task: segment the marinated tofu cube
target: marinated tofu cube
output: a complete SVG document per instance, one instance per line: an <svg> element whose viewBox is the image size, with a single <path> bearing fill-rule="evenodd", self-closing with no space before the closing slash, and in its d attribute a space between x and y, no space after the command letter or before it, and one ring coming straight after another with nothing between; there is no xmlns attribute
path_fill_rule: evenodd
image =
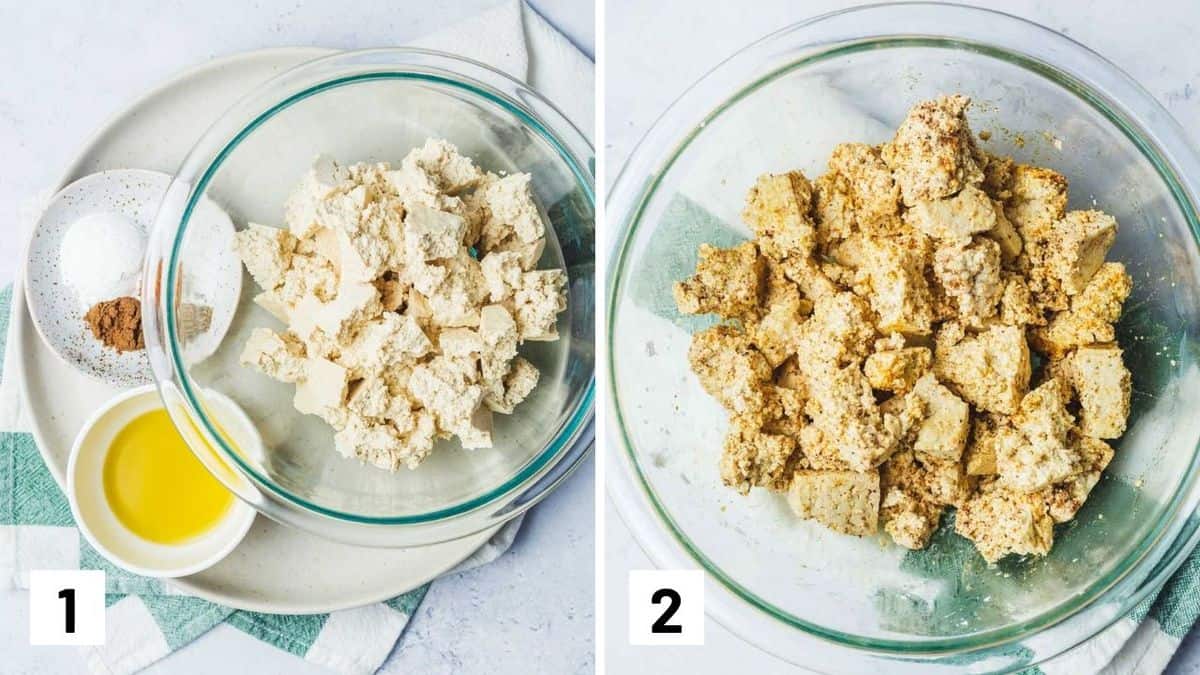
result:
<svg viewBox="0 0 1200 675"><path fill-rule="evenodd" d="M947 385L969 403L982 410L1006 414L1014 414L1028 389L1031 372L1030 355L1023 331L1017 327L997 325L975 336L965 338L953 344L946 344L940 339L935 353L934 371L939 381Z"/></svg>
<svg viewBox="0 0 1200 675"><path fill-rule="evenodd" d="M757 310L763 288L765 268L764 260L758 255L758 248L754 242L746 242L729 249L720 249L703 243L699 248L699 257L695 275L675 285L674 294L679 311L686 314L714 313L727 318L737 318L751 314Z"/></svg>
<svg viewBox="0 0 1200 675"><path fill-rule="evenodd" d="M859 536L871 535L876 532L879 515L880 489L878 472L830 471L816 471L802 470L796 472L787 495L788 503L795 514L800 518L814 520L838 532Z"/></svg>
<svg viewBox="0 0 1200 675"><path fill-rule="evenodd" d="M977 238L963 246L944 246L935 251L933 267L934 274L944 294L956 308L959 319L973 325L982 325L985 320L995 316L1004 288L1000 271L1000 247L994 241L984 238Z"/></svg>
<svg viewBox="0 0 1200 675"><path fill-rule="evenodd" d="M762 403L762 386L771 379L773 372L765 357L750 344L747 337L729 325L718 325L694 334L688 356L692 369L697 375L703 388L727 409L735 413L746 413L758 409Z"/></svg>
<svg viewBox="0 0 1200 675"><path fill-rule="evenodd" d="M878 318L878 329L884 332L897 332L911 334L929 334L933 317L929 292L924 273L925 259L918 253L894 241L881 239L864 242L864 272L869 282L865 294Z"/></svg>
<svg viewBox="0 0 1200 675"><path fill-rule="evenodd" d="M961 95L952 95L922 102L913 107L898 129L892 141L884 145L881 151L882 158L891 169L899 186L904 203L910 205L925 201L941 199L952 196L968 186L981 183L984 176L977 159L981 156L975 145L965 114L971 99Z"/></svg>
<svg viewBox="0 0 1200 675"><path fill-rule="evenodd" d="M1103 263L1107 252L1114 242L1117 231L1117 223L1114 218L1100 211L1091 210L1087 211L1071 211L1055 225L1048 249L1049 261L1059 278L1062 287L1068 295L1075 295L1083 291L1088 282Z"/></svg>
<svg viewBox="0 0 1200 675"><path fill-rule="evenodd" d="M940 384L932 374L928 373L918 380L912 393L923 401L925 408L925 419L918 425L913 447L919 459L937 462L958 462L962 455L969 429L969 406L946 387Z"/></svg>
<svg viewBox="0 0 1200 675"><path fill-rule="evenodd" d="M864 363L864 373L874 389L888 391L899 394L911 390L921 376L929 371L932 361L932 353L927 347L903 347L898 349L887 349L875 352L868 357Z"/></svg>
<svg viewBox="0 0 1200 675"><path fill-rule="evenodd" d="M982 490L959 508L956 517L956 532L974 542L978 551L990 565L1011 554L1040 556L1048 553L1053 543L1053 520L1041 495L994 487L989 490Z"/></svg>
<svg viewBox="0 0 1200 675"><path fill-rule="evenodd" d="M735 416L731 421L730 429L725 439L720 464L722 483L746 495L752 487L761 487L778 493L788 488L800 457L795 439L787 435L768 433L758 428L751 417Z"/></svg>
<svg viewBox="0 0 1200 675"><path fill-rule="evenodd" d="M1036 328L1030 334L1030 342L1036 350L1055 359L1062 358L1073 349L1088 344L1112 342L1115 338L1114 322L1119 319L1123 304L1132 290L1132 280L1121 263L1104 263L1092 277L1082 292L1072 298L1069 309L1055 314L1046 326Z"/></svg>
<svg viewBox="0 0 1200 675"><path fill-rule="evenodd" d="M1022 435L1024 443L998 448L996 461L999 483L1006 488L1027 493L1035 492L1066 479L1077 472L1079 464L1078 451L1068 441L1068 434L1075 422L1067 407L1069 396L1058 379L1050 379L1026 395L1013 419L1014 425Z"/></svg>
<svg viewBox="0 0 1200 675"><path fill-rule="evenodd" d="M1131 393L1131 375L1122 360L1122 350L1114 344L1082 346L1067 358L1064 371L1079 400L1080 405L1079 426L1084 435L1099 439L1117 439L1124 433L1130 409Z"/></svg>
<svg viewBox="0 0 1200 675"><path fill-rule="evenodd" d="M759 177L748 193L745 208L742 213L743 220L752 228L759 240L765 255L775 259L791 257L807 257L813 250L815 243L815 225L811 217L813 198L812 187L805 175L797 170L783 174L765 174Z"/></svg>
<svg viewBox="0 0 1200 675"><path fill-rule="evenodd" d="M914 228L935 239L951 243L958 243L969 241L973 235L991 231L996 227L998 219L994 203L986 193L974 186L968 186L953 196L942 199L916 202L906 214L907 222Z"/></svg>

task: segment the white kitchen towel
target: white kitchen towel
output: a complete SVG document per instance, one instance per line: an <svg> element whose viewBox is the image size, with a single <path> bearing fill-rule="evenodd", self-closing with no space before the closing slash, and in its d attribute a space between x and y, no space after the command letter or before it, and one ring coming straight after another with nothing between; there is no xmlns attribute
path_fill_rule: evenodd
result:
<svg viewBox="0 0 1200 675"><path fill-rule="evenodd" d="M424 595L424 587L385 603L313 617L294 617L237 612L198 599L177 595L168 585L110 571L116 585L110 589L107 645L88 650L88 663L92 672L113 675L135 672L170 654L222 621L307 660L343 673L374 673L390 653ZM559 108L588 138L593 134L594 64L521 0L509 1L411 44L451 52L486 63L528 83ZM77 568L83 560L94 566L103 564L71 525L69 511L59 515L62 498L33 448L17 378L11 376L21 355L6 349L0 374L0 433L4 439L0 454L0 475L14 481L14 474L41 471L40 492L55 491L56 505L31 518L16 493L0 494L0 506L7 502L7 522L0 516L0 586L26 587L30 568ZM510 548L522 521L518 518L504 527L487 543L447 575L491 562ZM17 219L25 232L35 222L51 193L32 196ZM12 293L21 294L20 284L0 295L4 301L0 321L0 330L11 337L12 326L7 317Z"/></svg>

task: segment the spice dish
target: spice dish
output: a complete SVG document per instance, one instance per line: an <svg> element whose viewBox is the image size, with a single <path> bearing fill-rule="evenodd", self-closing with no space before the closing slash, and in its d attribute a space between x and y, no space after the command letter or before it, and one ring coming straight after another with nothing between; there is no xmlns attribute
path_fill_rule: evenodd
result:
<svg viewBox="0 0 1200 675"><path fill-rule="evenodd" d="M24 291L34 324L47 345L67 364L94 378L123 388L151 382L150 362L142 345L140 282L147 232L171 177L165 173L138 169L115 169L85 176L60 190L47 204L32 231L23 266ZM228 327L241 283L237 260L227 246L233 235L232 221L211 199L201 204L197 215L207 223L208 240L195 242L209 253L188 275L197 289L197 301L185 311L205 324L204 338L190 341L187 347L193 358L204 358Z"/></svg>

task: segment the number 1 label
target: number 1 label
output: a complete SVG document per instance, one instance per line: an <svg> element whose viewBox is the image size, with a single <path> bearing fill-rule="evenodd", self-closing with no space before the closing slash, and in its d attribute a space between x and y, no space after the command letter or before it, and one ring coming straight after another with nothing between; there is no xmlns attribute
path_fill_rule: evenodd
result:
<svg viewBox="0 0 1200 675"><path fill-rule="evenodd" d="M30 644L35 645L102 645L105 640L105 577L103 571L89 570L36 570L30 572Z"/></svg>
<svg viewBox="0 0 1200 675"><path fill-rule="evenodd" d="M629 573L629 641L635 645L702 645L704 640L704 591L703 572L696 570L636 570Z"/></svg>

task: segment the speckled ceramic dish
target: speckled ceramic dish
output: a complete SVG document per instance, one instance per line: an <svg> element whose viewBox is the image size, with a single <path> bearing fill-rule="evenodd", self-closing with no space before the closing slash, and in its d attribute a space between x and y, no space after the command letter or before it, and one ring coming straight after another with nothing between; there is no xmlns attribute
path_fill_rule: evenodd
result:
<svg viewBox="0 0 1200 675"><path fill-rule="evenodd" d="M87 309L74 291L61 280L60 249L64 235L75 221L85 215L103 212L117 212L132 220L145 236L172 177L167 173L137 169L115 169L85 176L54 194L32 232L24 266L25 294L35 326L46 344L67 364L92 377L122 388L151 382L153 378L145 350L120 353L105 346L93 336L82 318ZM212 200L203 201L197 212L204 225L196 230L195 244L204 248L204 270L189 270L189 282L203 299L194 301L212 310L205 330L198 330L185 348L194 358L203 359L216 348L233 318L242 278L237 259L229 245L234 229L229 217Z"/></svg>

